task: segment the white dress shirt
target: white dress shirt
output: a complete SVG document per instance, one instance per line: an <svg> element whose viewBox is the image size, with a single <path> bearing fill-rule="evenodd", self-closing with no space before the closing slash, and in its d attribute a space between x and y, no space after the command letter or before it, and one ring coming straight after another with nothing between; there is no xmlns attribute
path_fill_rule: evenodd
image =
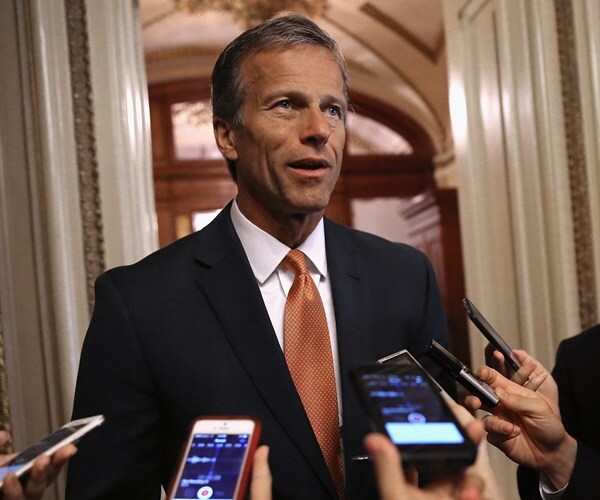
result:
<svg viewBox="0 0 600 500"><path fill-rule="evenodd" d="M289 247L255 225L242 214L235 199L231 208L231 218L236 232L241 241L256 279L272 324L280 345L283 350L284 316L286 299L294 279L294 273L280 263L290 250ZM307 257L307 263L311 276L316 284L322 299L328 323L338 398L338 406L341 415L341 392L335 317L330 282L328 278L323 219L321 219L316 228L297 249L303 252Z"/></svg>

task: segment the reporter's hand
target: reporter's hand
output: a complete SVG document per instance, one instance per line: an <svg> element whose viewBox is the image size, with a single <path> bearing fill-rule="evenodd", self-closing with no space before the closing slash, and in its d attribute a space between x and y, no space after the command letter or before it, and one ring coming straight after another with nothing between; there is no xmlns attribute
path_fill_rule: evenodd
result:
<svg viewBox="0 0 600 500"><path fill-rule="evenodd" d="M272 478L268 462L268 458L269 448L265 444L257 448L254 454L252 468L252 472L250 488L250 496L251 500L271 500L272 496Z"/></svg>
<svg viewBox="0 0 600 500"><path fill-rule="evenodd" d="M36 459L24 487L14 473L7 475L3 482L2 492L3 494L3 500L38 500L42 498L45 490L56 478L69 458L75 454L77 450L75 446L71 444L61 448L54 453L52 457L43 456ZM7 463L14 455L8 455L0 456L0 465ZM6 442L8 437L4 431L0 431L0 446Z"/></svg>
<svg viewBox="0 0 600 500"><path fill-rule="evenodd" d="M378 487L381 500L419 500L444 499L479 500L483 498L483 481L475 474L470 473L470 468L463 471L458 471L453 474L438 478L435 482L423 489L408 481L402 467L401 455L396 446L384 434L371 433L364 439L364 445L374 464Z"/></svg>
<svg viewBox="0 0 600 500"><path fill-rule="evenodd" d="M517 463L537 470L545 474L558 489L564 486L569 480L574 466L577 447L576 441L566 431L561 421L559 414L555 413L549 402L537 392L514 383L492 368L485 366L478 370L478 376L485 382L492 386L500 399L500 403L489 411L493 414L484 417L483 421L488 434L488 441L502 451L511 459ZM466 403L471 404L475 398L471 395Z"/></svg>
<svg viewBox="0 0 600 500"><path fill-rule="evenodd" d="M558 415L560 414L558 398L558 388L554 379L546 368L537 360L524 350L518 349L513 350L513 352L521 364L521 368L515 372L509 371L506 367L503 354L494 348L493 344L488 344L485 349L485 354L486 364L494 369L504 377L509 379L519 385L526 386L530 389L537 392L546 400L554 412Z"/></svg>

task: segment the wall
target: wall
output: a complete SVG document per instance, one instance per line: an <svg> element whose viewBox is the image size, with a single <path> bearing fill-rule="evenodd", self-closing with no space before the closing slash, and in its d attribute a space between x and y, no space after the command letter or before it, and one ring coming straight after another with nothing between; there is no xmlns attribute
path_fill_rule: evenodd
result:
<svg viewBox="0 0 600 500"><path fill-rule="evenodd" d="M523 348L551 368L558 341L597 321L598 313L598 223L598 46L598 3L593 1L491 0L451 0L444 2L449 62L451 111L455 144L467 293L513 346ZM516 498L514 466L497 452L492 461L508 498ZM473 360L483 361L483 338L472 331Z"/></svg>

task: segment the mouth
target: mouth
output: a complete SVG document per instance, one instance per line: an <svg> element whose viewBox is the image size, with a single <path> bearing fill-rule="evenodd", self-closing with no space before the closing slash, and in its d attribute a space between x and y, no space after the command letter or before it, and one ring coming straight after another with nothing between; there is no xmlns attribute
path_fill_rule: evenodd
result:
<svg viewBox="0 0 600 500"><path fill-rule="evenodd" d="M330 168L330 165L327 161L318 159L305 159L287 164L292 168L300 170L312 171L317 170Z"/></svg>

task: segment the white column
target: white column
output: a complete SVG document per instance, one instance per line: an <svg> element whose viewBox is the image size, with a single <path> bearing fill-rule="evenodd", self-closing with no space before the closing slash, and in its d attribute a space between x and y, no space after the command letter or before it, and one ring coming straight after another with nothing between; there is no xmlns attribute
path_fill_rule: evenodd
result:
<svg viewBox="0 0 600 500"><path fill-rule="evenodd" d="M152 173L149 112L141 32L137 2L133 0L87 0L87 8L97 149L107 268L136 261L157 248L158 244Z"/></svg>

